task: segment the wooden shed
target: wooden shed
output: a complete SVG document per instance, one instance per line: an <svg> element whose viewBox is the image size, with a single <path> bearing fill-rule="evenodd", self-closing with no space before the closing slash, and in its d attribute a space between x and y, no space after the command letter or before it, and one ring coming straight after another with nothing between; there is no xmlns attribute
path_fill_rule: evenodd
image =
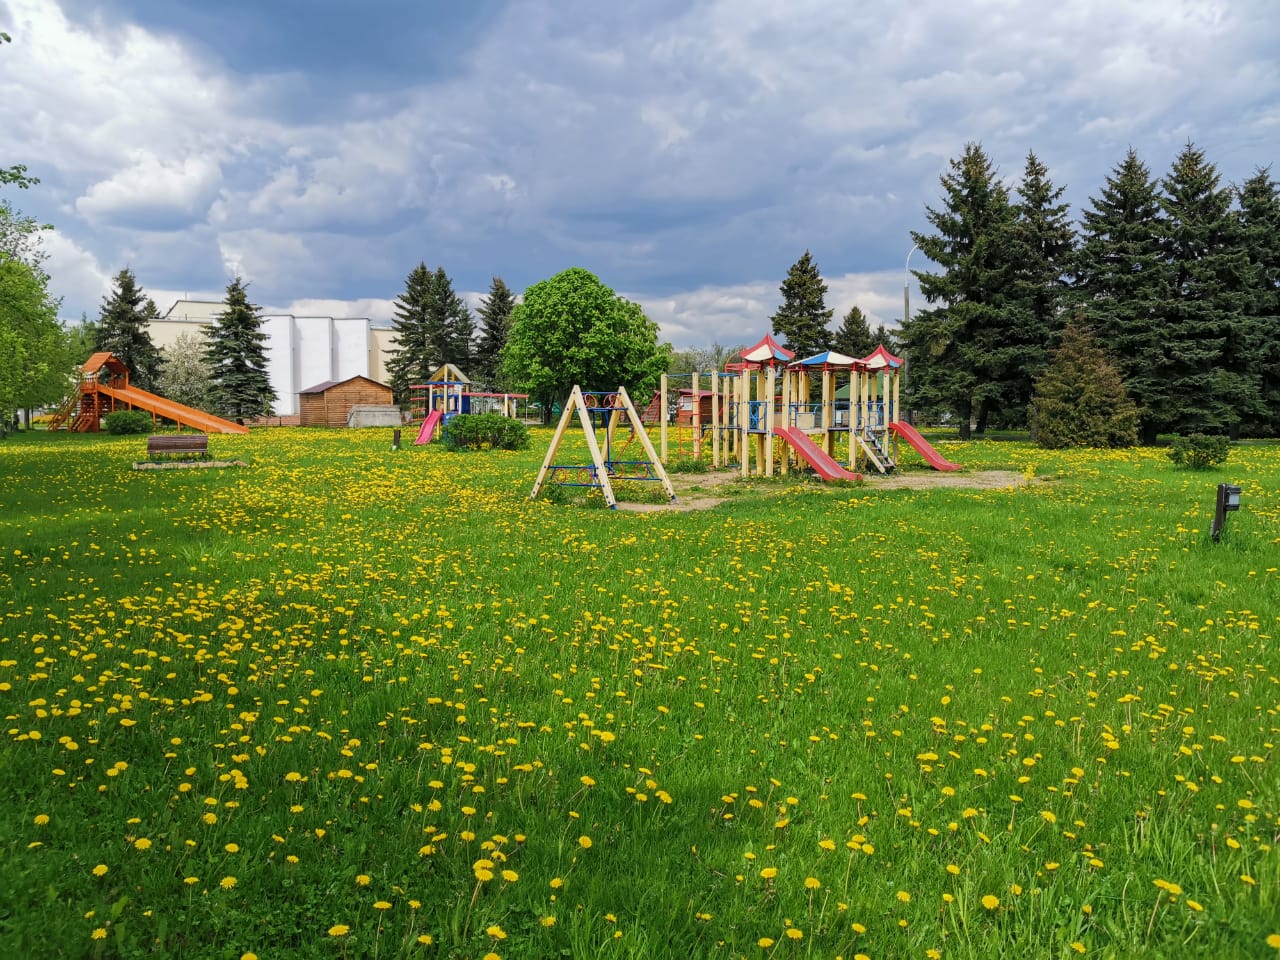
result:
<svg viewBox="0 0 1280 960"><path fill-rule="evenodd" d="M390 405L394 403L392 388L362 375L358 375L342 381L326 381L299 392L299 423L303 426L346 427L351 408L355 405Z"/></svg>

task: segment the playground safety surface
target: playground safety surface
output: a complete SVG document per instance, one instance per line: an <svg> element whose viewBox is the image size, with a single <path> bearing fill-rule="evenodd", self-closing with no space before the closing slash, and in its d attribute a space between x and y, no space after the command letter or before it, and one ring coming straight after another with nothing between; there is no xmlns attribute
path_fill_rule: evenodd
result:
<svg viewBox="0 0 1280 960"><path fill-rule="evenodd" d="M677 496L676 502L663 504L619 502L617 509L633 512L675 512L709 509L729 500L777 489L773 485L752 487L741 483L740 474L735 469L703 473L669 474ZM864 489L912 489L925 490L939 487L981 489L995 489L1025 485L1029 482L1021 472L1007 470L965 471L956 473L926 472L895 473L886 476L872 475L865 476Z"/></svg>

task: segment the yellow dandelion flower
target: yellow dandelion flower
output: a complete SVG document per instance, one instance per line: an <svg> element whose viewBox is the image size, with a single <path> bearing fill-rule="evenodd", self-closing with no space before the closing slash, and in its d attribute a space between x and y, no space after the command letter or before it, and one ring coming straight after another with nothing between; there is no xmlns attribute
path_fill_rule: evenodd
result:
<svg viewBox="0 0 1280 960"><path fill-rule="evenodd" d="M229 890L233 888L237 885L237 877L229 875L224 877L219 881L219 885L222 889Z"/></svg>
<svg viewBox="0 0 1280 960"><path fill-rule="evenodd" d="M1272 933L1266 937L1265 943L1270 947L1277 950L1280 950L1280 933Z"/></svg>
<svg viewBox="0 0 1280 960"><path fill-rule="evenodd" d="M991 894L986 894L981 899L981 903L984 908L988 910L994 910L998 908L1000 904L999 898Z"/></svg>
<svg viewBox="0 0 1280 960"><path fill-rule="evenodd" d="M905 904L910 902L912 898L910 893L906 891L900 890L895 895L898 901Z"/></svg>
<svg viewBox="0 0 1280 960"><path fill-rule="evenodd" d="M97 940L105 939L107 936L107 930L102 927L97 927L92 931L91 936L92 939Z"/></svg>
<svg viewBox="0 0 1280 960"><path fill-rule="evenodd" d="M346 936L350 930L349 926L344 924L335 924L329 928L327 932L330 937L334 937L336 938Z"/></svg>
<svg viewBox="0 0 1280 960"><path fill-rule="evenodd" d="M417 942L422 945L430 945L434 943L434 937L429 934L422 934L417 937Z"/></svg>
<svg viewBox="0 0 1280 960"><path fill-rule="evenodd" d="M362 887L370 885L371 880L370 876L362 874L356 876L355 881L357 885Z"/></svg>
<svg viewBox="0 0 1280 960"><path fill-rule="evenodd" d="M152 842L150 839L143 837L134 841L134 847L140 851L146 851L152 846Z"/></svg>
<svg viewBox="0 0 1280 960"><path fill-rule="evenodd" d="M1079 941L1074 941L1070 943L1070 948L1075 952L1079 954L1083 954L1087 951L1085 945Z"/></svg>
<svg viewBox="0 0 1280 960"><path fill-rule="evenodd" d="M592 841L590 837L586 835L579 836L578 842L579 846L584 849L590 849L592 845Z"/></svg>
<svg viewBox="0 0 1280 960"><path fill-rule="evenodd" d="M47 825L50 821L50 817L46 814L40 813L33 818L33 821L36 826L42 826Z"/></svg>
<svg viewBox="0 0 1280 960"><path fill-rule="evenodd" d="M494 939L501 940L506 939L507 935L499 925L494 924L486 928L486 934Z"/></svg>
<svg viewBox="0 0 1280 960"><path fill-rule="evenodd" d="M540 925L544 927L552 927L557 923L555 915L548 915L543 917L539 921Z"/></svg>
<svg viewBox="0 0 1280 960"><path fill-rule="evenodd" d="M954 864L948 864L945 868L947 872L953 876L960 875L961 869L958 865Z"/></svg>
<svg viewBox="0 0 1280 960"><path fill-rule="evenodd" d="M775 867L766 867L761 869L760 874L762 878L767 880L775 878L778 873L778 869Z"/></svg>
<svg viewBox="0 0 1280 960"><path fill-rule="evenodd" d="M815 877L807 877L804 881L805 888L809 890L816 890L821 887L821 883L819 879Z"/></svg>
<svg viewBox="0 0 1280 960"><path fill-rule="evenodd" d="M373 908L377 910L383 911L391 908L392 904L390 902L383 900L378 900L373 903Z"/></svg>
<svg viewBox="0 0 1280 960"><path fill-rule="evenodd" d="M768 949L775 945L775 941L769 937L761 937L757 942L758 946L763 949Z"/></svg>
<svg viewBox="0 0 1280 960"><path fill-rule="evenodd" d="M241 955L240 960L258 960L257 954L251 951L246 951Z"/></svg>
<svg viewBox="0 0 1280 960"><path fill-rule="evenodd" d="M1056 824L1057 818L1053 812L1048 810L1042 810L1040 813L1041 818L1046 822L1050 824Z"/></svg>
<svg viewBox="0 0 1280 960"><path fill-rule="evenodd" d="M802 931L797 928L791 927L786 930L786 935L788 939L797 941L803 938L804 935Z"/></svg>
<svg viewBox="0 0 1280 960"><path fill-rule="evenodd" d="M502 872L502 876L505 881L511 883L518 881L519 875L516 871L509 869L504 869Z"/></svg>
<svg viewBox="0 0 1280 960"><path fill-rule="evenodd" d="M109 867L104 864L98 864L91 871L95 877L101 877L108 873Z"/></svg>

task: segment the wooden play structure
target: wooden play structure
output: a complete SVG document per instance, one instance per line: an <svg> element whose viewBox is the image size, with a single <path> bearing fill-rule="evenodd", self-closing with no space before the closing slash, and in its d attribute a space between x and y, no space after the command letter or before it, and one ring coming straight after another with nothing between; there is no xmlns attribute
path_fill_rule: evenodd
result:
<svg viewBox="0 0 1280 960"><path fill-rule="evenodd" d="M642 419L623 386L612 392L584 392L576 384L563 408L561 416L530 495L535 500L547 482L562 486L599 489L610 509L616 509L617 503L612 484L618 480L660 482L671 502L677 498L661 461L649 438ZM556 464L554 460L571 422L576 417L582 429L591 460L591 464ZM638 440L647 460L623 460L618 456L632 440ZM620 448L616 448L619 427L630 427L630 435ZM603 450L597 435L597 428L603 428Z"/></svg>
<svg viewBox="0 0 1280 960"><path fill-rule="evenodd" d="M742 475L774 476L805 464L826 480L860 480L863 471L890 472L898 465L899 440L905 440L936 470L955 470L960 468L942 457L916 430L900 418L900 374L904 362L881 346L863 359L828 351L797 360L792 352L767 335L719 372L691 375L689 388L678 390L677 416L670 416L672 398L666 376L646 412L658 426L660 459L668 461L673 431L682 454L685 430L691 435L691 455L698 460L709 443L714 468L736 464Z"/></svg>
<svg viewBox="0 0 1280 960"><path fill-rule="evenodd" d="M410 386L410 420L422 424L429 420L445 423L460 413L485 413L494 412L507 417L529 421L528 394L502 391L483 391L473 389L472 381L453 364L447 363L436 370L425 383ZM434 430L434 424L427 432L429 436Z"/></svg>
<svg viewBox="0 0 1280 960"><path fill-rule="evenodd" d="M150 413L154 422L161 418L171 421L181 428L188 428L207 433L240 434L248 433L247 427L178 403L130 385L128 366L109 352L99 352L92 355L81 367L76 384L55 414L49 425L50 430L67 429L73 432L96 432L100 430L102 418L117 410L136 409Z"/></svg>

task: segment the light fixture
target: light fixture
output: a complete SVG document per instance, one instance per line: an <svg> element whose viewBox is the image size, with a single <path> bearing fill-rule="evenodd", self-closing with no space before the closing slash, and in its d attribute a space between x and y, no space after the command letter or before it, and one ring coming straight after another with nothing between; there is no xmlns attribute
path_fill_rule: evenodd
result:
<svg viewBox="0 0 1280 960"><path fill-rule="evenodd" d="M1218 485L1217 492L1215 514L1211 529L1211 539L1215 542L1219 542L1225 525L1228 513L1238 511L1240 507L1241 486L1223 483Z"/></svg>

